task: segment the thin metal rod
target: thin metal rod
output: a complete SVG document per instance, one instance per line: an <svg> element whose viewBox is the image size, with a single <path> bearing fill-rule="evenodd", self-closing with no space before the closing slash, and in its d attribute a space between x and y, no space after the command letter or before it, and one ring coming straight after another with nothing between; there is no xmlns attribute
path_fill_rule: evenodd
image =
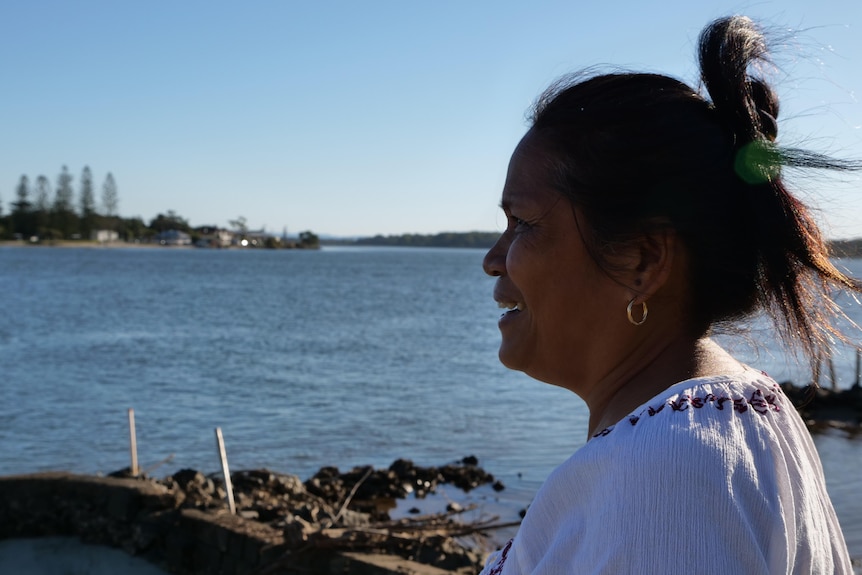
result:
<svg viewBox="0 0 862 575"><path fill-rule="evenodd" d="M236 514L236 511L233 490L226 453L222 432L220 427L216 427L215 432L218 450L221 463L225 486L227 502L231 514Z"/></svg>
<svg viewBox="0 0 862 575"><path fill-rule="evenodd" d="M862 349L856 348L855 381L855 386L858 387L860 386L860 379L862 376Z"/></svg>
<svg viewBox="0 0 862 575"><path fill-rule="evenodd" d="M131 464L130 470L132 477L137 477L139 473L138 464L137 444L136 439L136 431L134 409L128 408L128 415L129 430L130 442Z"/></svg>

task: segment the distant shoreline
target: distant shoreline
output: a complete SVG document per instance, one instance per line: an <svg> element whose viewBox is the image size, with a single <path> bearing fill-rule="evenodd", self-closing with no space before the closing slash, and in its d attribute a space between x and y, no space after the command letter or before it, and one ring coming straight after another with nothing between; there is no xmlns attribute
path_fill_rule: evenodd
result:
<svg viewBox="0 0 862 575"><path fill-rule="evenodd" d="M32 243L21 240L2 240L0 243L0 248L4 247L27 248L75 248L98 249L127 249L150 248L192 249L195 247L190 245L180 246L170 246L148 243L118 242L101 242L77 240L63 240Z"/></svg>
<svg viewBox="0 0 862 575"><path fill-rule="evenodd" d="M467 232L465 233L443 233L430 235L406 234L395 236L378 236L342 240L333 238L322 239L320 245L324 247L408 247L453 248L471 248L490 249L499 237L499 232ZM56 240L33 243L22 240L0 240L0 247L39 248L53 247L60 248L113 249L161 248L180 249L198 249L193 245L165 245L153 243L113 241L109 242L101 242L82 240ZM862 258L862 238L844 240L831 240L827 242L831 256L835 258ZM248 249L237 246L216 249Z"/></svg>

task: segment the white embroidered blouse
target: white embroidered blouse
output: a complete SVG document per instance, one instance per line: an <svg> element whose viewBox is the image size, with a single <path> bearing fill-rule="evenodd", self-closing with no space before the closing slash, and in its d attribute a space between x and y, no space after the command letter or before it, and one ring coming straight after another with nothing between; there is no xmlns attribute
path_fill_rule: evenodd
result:
<svg viewBox="0 0 862 575"><path fill-rule="evenodd" d="M613 426L601 431L551 474L537 494L514 540L490 558L481 575L658 573L663 574L852 574L848 551L826 489L820 460L805 425L778 385L765 374L750 369L741 374L694 379L674 385Z"/></svg>

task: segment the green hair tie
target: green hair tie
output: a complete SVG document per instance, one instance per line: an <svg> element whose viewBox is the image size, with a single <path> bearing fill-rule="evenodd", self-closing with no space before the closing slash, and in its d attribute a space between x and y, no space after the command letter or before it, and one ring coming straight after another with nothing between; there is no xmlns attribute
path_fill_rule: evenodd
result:
<svg viewBox="0 0 862 575"><path fill-rule="evenodd" d="M734 171L745 182L752 185L764 184L777 178L781 170L780 154L775 146L769 142L761 140L755 140L744 145L736 152L734 160Z"/></svg>

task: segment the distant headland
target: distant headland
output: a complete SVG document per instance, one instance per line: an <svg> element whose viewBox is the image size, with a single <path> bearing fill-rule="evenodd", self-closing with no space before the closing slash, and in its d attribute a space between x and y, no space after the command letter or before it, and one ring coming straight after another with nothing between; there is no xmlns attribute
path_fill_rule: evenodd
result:
<svg viewBox="0 0 862 575"><path fill-rule="evenodd" d="M409 247L444 247L467 248L490 248L500 236L500 232L469 231L471 232L443 232L435 234L423 234L377 235L370 237L363 237L346 239L342 238L330 238L322 239L321 243L325 245L360 246L386 246Z"/></svg>
<svg viewBox="0 0 862 575"><path fill-rule="evenodd" d="M833 257L846 258L858 258L862 257L862 238L856 238L858 239L842 240L835 240L828 242L830 251Z"/></svg>

